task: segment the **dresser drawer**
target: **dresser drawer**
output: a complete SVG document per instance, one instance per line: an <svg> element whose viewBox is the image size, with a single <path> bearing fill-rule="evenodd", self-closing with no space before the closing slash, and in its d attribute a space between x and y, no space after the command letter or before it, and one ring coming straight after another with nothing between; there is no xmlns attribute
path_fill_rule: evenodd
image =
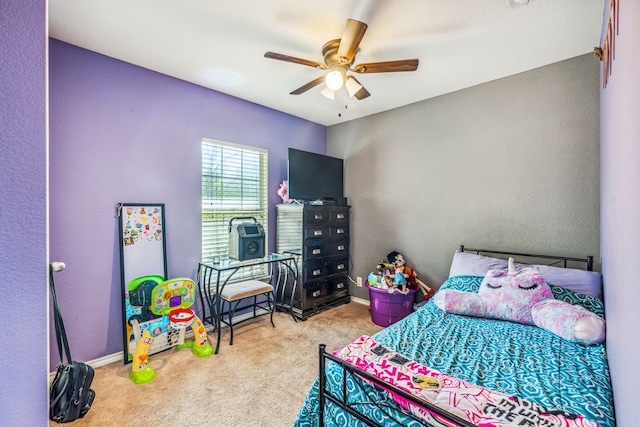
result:
<svg viewBox="0 0 640 427"><path fill-rule="evenodd" d="M332 226L329 231L331 238L335 239L338 238L348 240L349 232L348 234L349 229L347 224L343 226Z"/></svg>
<svg viewBox="0 0 640 427"><path fill-rule="evenodd" d="M305 287L303 291L304 293L304 305L307 307L330 300L334 300L339 297L343 297L348 295L348 285L346 282L346 276L342 279L328 280L316 283Z"/></svg>
<svg viewBox="0 0 640 427"><path fill-rule="evenodd" d="M337 294L342 293L348 293L348 279L346 275L340 278L333 279L330 281L332 285L333 293Z"/></svg>
<svg viewBox="0 0 640 427"><path fill-rule="evenodd" d="M307 240L314 239L325 240L330 238L330 227L325 227L318 226L316 227L306 227L304 230L304 239Z"/></svg>
<svg viewBox="0 0 640 427"><path fill-rule="evenodd" d="M322 243L317 245L304 245L303 253L302 254L303 258L307 260L324 258L327 254L327 251Z"/></svg>
<svg viewBox="0 0 640 427"><path fill-rule="evenodd" d="M303 283L307 281L311 281L319 279L329 274L330 274L326 262L322 260L312 260L308 261L305 261L302 270L302 277Z"/></svg>
<svg viewBox="0 0 640 427"><path fill-rule="evenodd" d="M313 285L306 288L305 291L307 300L311 301L311 300L320 298L325 297L331 294L331 284L327 281L322 281L324 282L317 283Z"/></svg>
<svg viewBox="0 0 640 427"><path fill-rule="evenodd" d="M348 255L349 251L349 245L347 241L335 241L327 243L323 246L324 254L328 256L344 255Z"/></svg>
<svg viewBox="0 0 640 427"><path fill-rule="evenodd" d="M305 260L321 259L329 255L328 248L323 244L312 244L310 245L305 245L303 249L303 256Z"/></svg>
<svg viewBox="0 0 640 427"><path fill-rule="evenodd" d="M330 213L325 210L326 209L320 208L315 208L313 209L306 209L304 212L303 218L305 225L309 226L313 226L313 224L321 224L330 221Z"/></svg>
<svg viewBox="0 0 640 427"><path fill-rule="evenodd" d="M330 220L332 224L340 224L340 225L349 223L349 211L345 209L346 210L332 210L330 213Z"/></svg>
<svg viewBox="0 0 640 427"><path fill-rule="evenodd" d="M328 274L332 274L347 273L349 270L349 261L348 256L342 256L338 257L333 257L327 260L326 263Z"/></svg>
<svg viewBox="0 0 640 427"><path fill-rule="evenodd" d="M349 251L349 244L345 241L337 241L335 242L308 244L303 247L303 256L305 260L310 260L319 259L331 256L342 255L348 255Z"/></svg>

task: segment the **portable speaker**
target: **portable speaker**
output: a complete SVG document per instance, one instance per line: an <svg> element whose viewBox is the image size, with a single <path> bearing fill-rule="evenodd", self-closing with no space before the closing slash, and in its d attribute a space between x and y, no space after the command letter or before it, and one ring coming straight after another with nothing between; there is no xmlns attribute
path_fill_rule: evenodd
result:
<svg viewBox="0 0 640 427"><path fill-rule="evenodd" d="M265 255L265 237L264 230L261 224L253 217L233 217L229 223L229 257L240 261L263 258ZM234 224L235 220L244 220L247 219L253 220L253 222L245 222Z"/></svg>

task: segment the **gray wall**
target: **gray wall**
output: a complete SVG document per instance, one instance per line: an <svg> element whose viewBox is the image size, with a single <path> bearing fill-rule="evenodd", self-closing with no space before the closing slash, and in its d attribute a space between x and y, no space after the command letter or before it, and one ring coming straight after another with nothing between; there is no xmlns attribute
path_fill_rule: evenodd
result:
<svg viewBox="0 0 640 427"><path fill-rule="evenodd" d="M559 63L369 117L330 127L327 134L327 154L345 158L345 193L352 208L351 237L352 277L365 277L393 248L403 253L409 266L417 270L419 278L436 289L446 278L453 253L460 243L473 247L495 248L541 253L599 257L599 65L592 55L585 55ZM368 299L368 291L352 286L352 295Z"/></svg>

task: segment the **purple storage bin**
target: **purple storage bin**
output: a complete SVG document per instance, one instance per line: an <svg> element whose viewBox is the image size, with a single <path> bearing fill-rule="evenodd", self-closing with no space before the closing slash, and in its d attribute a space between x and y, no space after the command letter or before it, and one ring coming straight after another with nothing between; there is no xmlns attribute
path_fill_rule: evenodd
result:
<svg viewBox="0 0 640 427"><path fill-rule="evenodd" d="M370 306L373 323L382 327L386 327L400 320L408 315L413 311L413 307L416 290L409 290L407 294L403 294L398 292L389 293L387 289L383 289L371 287L367 280L366 285L369 290L370 298Z"/></svg>

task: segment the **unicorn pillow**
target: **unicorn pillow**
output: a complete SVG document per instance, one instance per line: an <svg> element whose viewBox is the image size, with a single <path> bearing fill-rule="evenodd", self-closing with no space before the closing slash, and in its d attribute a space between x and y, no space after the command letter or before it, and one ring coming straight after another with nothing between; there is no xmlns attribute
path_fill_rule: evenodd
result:
<svg viewBox="0 0 640 427"><path fill-rule="evenodd" d="M489 270L476 293L446 289L439 291L434 298L436 306L448 313L505 320L528 325L533 325L549 331L569 341L585 344L594 344L604 341L605 333L605 322L603 318L583 308L555 299L550 287L537 270L526 268L517 272L515 268L513 258L509 258L509 271Z"/></svg>

